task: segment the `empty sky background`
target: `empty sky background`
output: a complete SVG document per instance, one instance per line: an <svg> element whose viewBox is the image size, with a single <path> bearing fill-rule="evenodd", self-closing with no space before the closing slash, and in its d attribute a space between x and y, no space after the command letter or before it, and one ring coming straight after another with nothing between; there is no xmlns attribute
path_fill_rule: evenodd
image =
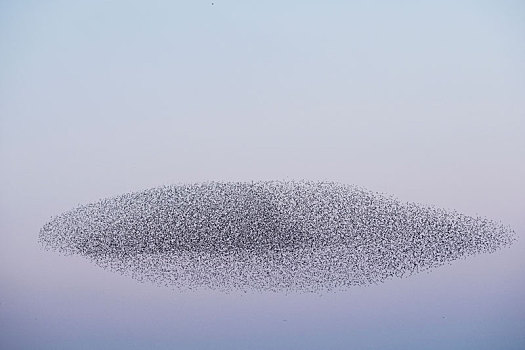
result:
<svg viewBox="0 0 525 350"><path fill-rule="evenodd" d="M259 348L524 349L525 341L525 3L518 1L225 1L201 1L0 1L0 347L13 349L170 348ZM267 179L331 180L392 194L402 200L428 204L499 220L513 227L521 239L510 249L459 261L427 274L326 295L226 294L211 291L185 292L150 286L103 270L81 258L42 252L36 241L39 229L49 218L75 206L122 193L165 184L220 180L244 181Z"/></svg>

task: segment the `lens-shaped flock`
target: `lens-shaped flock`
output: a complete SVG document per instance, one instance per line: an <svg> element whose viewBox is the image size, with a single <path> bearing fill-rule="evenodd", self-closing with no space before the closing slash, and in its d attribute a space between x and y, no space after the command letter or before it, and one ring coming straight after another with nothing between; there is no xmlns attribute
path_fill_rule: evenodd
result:
<svg viewBox="0 0 525 350"><path fill-rule="evenodd" d="M269 181L242 183L209 183L166 186L135 193L126 194L79 207L54 218L41 229L40 240L44 247L68 254L83 255L101 266L132 276L137 279L180 288L206 288L230 290L315 291L346 289L351 286L381 282L390 277L403 277L477 253L490 253L515 241L514 232L508 227L488 219L463 215L456 212L399 201L394 198L356 187L328 182L299 182Z"/></svg>

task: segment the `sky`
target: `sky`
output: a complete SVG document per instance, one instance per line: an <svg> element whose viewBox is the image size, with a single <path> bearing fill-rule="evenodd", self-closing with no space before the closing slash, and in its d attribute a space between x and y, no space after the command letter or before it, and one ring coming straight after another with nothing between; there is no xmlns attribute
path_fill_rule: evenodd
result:
<svg viewBox="0 0 525 350"><path fill-rule="evenodd" d="M0 344L13 349L166 348L347 348L520 349L525 347L525 243L525 185L525 4L520 1L333 1L329 3L306 1L12 1L0 1L0 240ZM38 231L51 216L99 199L161 185L207 181L271 180L326 180L361 186L408 201L432 205L498 220L513 227L520 240L512 247L492 254L459 261L426 274L326 295L250 293L246 295L209 291L179 292L142 283L101 269L82 258L42 251L37 242Z"/></svg>

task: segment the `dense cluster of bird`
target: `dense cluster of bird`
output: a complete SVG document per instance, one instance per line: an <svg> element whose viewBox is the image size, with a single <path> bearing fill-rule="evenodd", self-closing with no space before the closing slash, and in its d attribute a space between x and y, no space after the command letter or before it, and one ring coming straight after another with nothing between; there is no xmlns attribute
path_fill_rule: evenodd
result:
<svg viewBox="0 0 525 350"><path fill-rule="evenodd" d="M314 291L346 288L350 286L380 282L392 276L400 277L438 266L469 255L494 251L513 242L515 232L502 224L482 218L476 218L436 208L401 202L393 198L357 187L328 182L300 182L269 181L240 183L209 183L166 186L135 193L126 194L79 207L54 218L41 229L39 239L45 247L67 254L80 254L103 266L138 278L185 289L204 287L227 290L236 289Z"/></svg>

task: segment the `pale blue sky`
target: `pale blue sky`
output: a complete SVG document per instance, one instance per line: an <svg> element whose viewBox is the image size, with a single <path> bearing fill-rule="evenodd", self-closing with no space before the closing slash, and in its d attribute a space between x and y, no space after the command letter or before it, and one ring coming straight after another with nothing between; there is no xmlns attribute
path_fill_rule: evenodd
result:
<svg viewBox="0 0 525 350"><path fill-rule="evenodd" d="M525 343L521 330L525 329L524 233L525 221L525 4L521 1L331 1L219 1L201 1L4 1L0 2L0 296L0 342L15 348L91 348L97 345L123 348L180 345L196 348L288 347L379 348L458 348L517 349ZM235 295L178 293L142 284L97 268L83 259L42 252L36 242L38 231L48 218L82 203L163 184L212 180L254 180L258 179L313 179L334 180L396 195L403 200L422 202L503 221L514 227L521 238L516 246L493 255L468 259L423 276L327 296Z"/></svg>

